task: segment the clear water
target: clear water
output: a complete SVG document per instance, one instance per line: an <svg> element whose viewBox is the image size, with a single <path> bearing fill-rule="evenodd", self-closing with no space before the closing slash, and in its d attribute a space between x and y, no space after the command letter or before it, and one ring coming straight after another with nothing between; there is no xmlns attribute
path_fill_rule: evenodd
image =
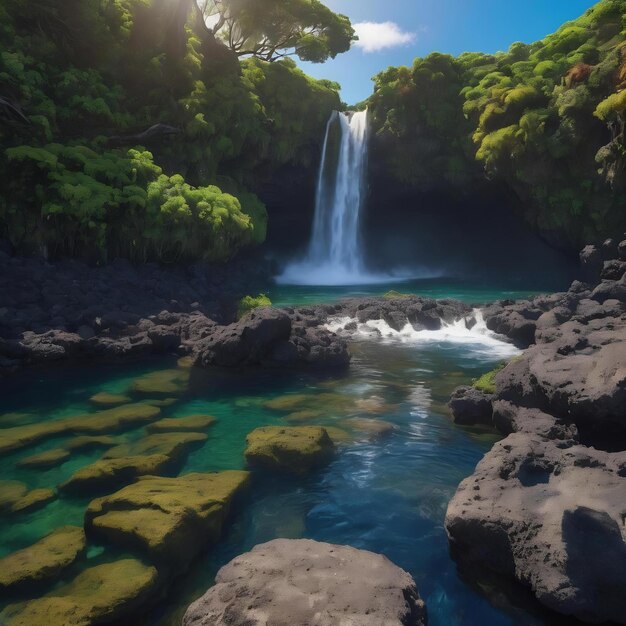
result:
<svg viewBox="0 0 626 626"><path fill-rule="evenodd" d="M452 390L491 368L499 360L479 346L442 342L395 344L361 342L353 345L354 361L349 373L339 378L315 378L302 374L283 377L274 372L243 374L208 373L193 377L184 392L175 396L176 403L162 410L162 416L208 413L218 417L206 445L190 454L181 473L244 468L245 435L261 425L290 423L289 412L266 406L267 401L287 395L294 401L293 410L321 410L321 414L308 422L342 428L348 439L329 468L302 480L255 473L250 494L235 513L220 543L199 559L189 573L178 580L165 601L154 609L147 623L157 626L178 626L185 607L209 587L218 568L255 544L278 537L304 537L350 545L383 553L414 576L428 605L430 626L508 626L544 623L519 608L515 610L502 603L493 604L462 581L450 556L443 524L446 507L459 482L468 475L497 438L492 432L457 427L450 419L445 405ZM94 410L87 399L97 391L126 392L136 376L176 365L168 361L112 367L39 370L0 383L0 413L23 412L28 415L0 418L0 427L37 420L50 420ZM34 513L0 518L0 557L31 543L62 524L81 524L87 501L68 497L59 500ZM25 481L30 488L55 486L98 457L100 452L79 455L49 472L17 469L16 461L33 453L62 446L64 439L55 439L0 458L0 477ZM361 418L381 420L394 426L392 432L377 439L359 429ZM84 565L118 556L109 546L92 546ZM143 428L133 428L119 435L125 440L143 436Z"/></svg>
<svg viewBox="0 0 626 626"><path fill-rule="evenodd" d="M368 284L333 286L299 285L277 284L267 293L275 306L301 305L332 302L345 297L374 296L381 296L392 289L402 293L434 298L451 298L478 305L501 299L516 299L525 298L559 288L566 288L566 284L560 285L524 285L516 287L494 285L493 280L487 283L450 278L435 278L431 279L418 279L401 281L391 284L387 282L376 282Z"/></svg>

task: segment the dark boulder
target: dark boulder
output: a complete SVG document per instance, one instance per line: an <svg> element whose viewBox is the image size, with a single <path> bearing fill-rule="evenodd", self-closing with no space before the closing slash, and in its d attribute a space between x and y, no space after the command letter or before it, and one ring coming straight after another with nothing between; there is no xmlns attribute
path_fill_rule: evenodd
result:
<svg viewBox="0 0 626 626"><path fill-rule="evenodd" d="M448 405L453 415L455 423L463 425L472 425L479 424L492 425L492 402L493 396L485 393L473 387L468 387L464 386L456 389L451 398Z"/></svg>

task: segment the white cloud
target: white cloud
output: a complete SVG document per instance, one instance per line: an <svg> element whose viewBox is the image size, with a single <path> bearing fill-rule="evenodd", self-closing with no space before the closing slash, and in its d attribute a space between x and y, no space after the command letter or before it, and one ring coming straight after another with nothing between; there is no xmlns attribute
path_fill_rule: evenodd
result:
<svg viewBox="0 0 626 626"><path fill-rule="evenodd" d="M385 49L409 44L415 40L417 34L403 31L396 23L388 21L389 22L362 22L354 24L353 26L359 38L355 45L360 48L366 53L371 53L380 51Z"/></svg>

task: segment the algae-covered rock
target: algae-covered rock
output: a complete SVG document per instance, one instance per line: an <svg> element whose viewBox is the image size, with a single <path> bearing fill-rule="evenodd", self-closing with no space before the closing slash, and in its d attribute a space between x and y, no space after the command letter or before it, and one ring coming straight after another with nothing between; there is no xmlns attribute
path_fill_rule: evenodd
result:
<svg viewBox="0 0 626 626"><path fill-rule="evenodd" d="M127 548L140 550L152 560L174 571L184 569L198 552L219 537L233 497L244 488L248 480L248 473L241 471L225 471L212 474L195 473L176 478L144 477L114 494L94 500L89 506L85 519L85 526L88 532L107 541Z"/></svg>
<svg viewBox="0 0 626 626"><path fill-rule="evenodd" d="M352 418L345 420L344 424L350 428L365 434L371 438L377 438L386 436L392 433L394 429L394 425L391 423L384 420L365 418Z"/></svg>
<svg viewBox="0 0 626 626"><path fill-rule="evenodd" d="M154 433L181 432L200 432L204 431L216 421L215 417L208 415L203 415L199 414L176 418L165 418L151 424L145 429L149 432Z"/></svg>
<svg viewBox="0 0 626 626"><path fill-rule="evenodd" d="M129 403L131 402L131 398L128 396L120 394L114 394L106 392L99 392L91 397L90 400L93 404L100 406L111 406Z"/></svg>
<svg viewBox="0 0 626 626"><path fill-rule="evenodd" d="M30 491L14 503L10 509L11 513L24 513L33 511L43 507L56 499L57 495L53 489L45 488L41 488Z"/></svg>
<svg viewBox="0 0 626 626"><path fill-rule="evenodd" d="M75 437L65 444L65 449L71 452L85 452L99 448L107 448L112 447L118 444L118 440L114 437L110 436L91 436L85 435Z"/></svg>
<svg viewBox="0 0 626 626"><path fill-rule="evenodd" d="M0 430L0 454L20 449L37 443L48 438L70 434L103 434L120 430L132 426L144 424L153 420L161 412L158 407L142 403L135 403L103 410L88 414L52 421Z"/></svg>
<svg viewBox="0 0 626 626"><path fill-rule="evenodd" d="M324 428L327 432L333 442L336 446L353 442L355 438L352 434L345 430L337 427L329 426L325 425Z"/></svg>
<svg viewBox="0 0 626 626"><path fill-rule="evenodd" d="M271 410L291 412L298 410L304 405L310 404L314 398L314 394L288 394L274 398L263 403L264 407Z"/></svg>
<svg viewBox="0 0 626 626"><path fill-rule="evenodd" d="M25 483L18 481L7 480L9 481L0 481L0 513L17 513L31 511L44 506L56 498L56 494L53 490L43 488L30 491Z"/></svg>
<svg viewBox="0 0 626 626"><path fill-rule="evenodd" d="M189 380L189 373L188 369L180 368L176 369L164 370L150 373L135 379L132 385L132 391L137 393L161 395L168 394L178 394L182 393L186 390Z"/></svg>
<svg viewBox="0 0 626 626"><path fill-rule="evenodd" d="M171 460L168 456L160 454L146 456L134 456L125 458L105 459L100 460L78 470L66 481L59 486L60 491L70 493L90 493L115 488L133 481L142 476L161 473L167 470L171 465Z"/></svg>
<svg viewBox="0 0 626 626"><path fill-rule="evenodd" d="M26 484L19 481L9 480L0 480L0 512L11 510L15 503L19 501L28 492L28 488Z"/></svg>
<svg viewBox="0 0 626 626"><path fill-rule="evenodd" d="M70 452L61 448L57 448L21 459L17 464L17 466L23 468L44 470L54 467L63 463L70 458Z"/></svg>
<svg viewBox="0 0 626 626"><path fill-rule="evenodd" d="M322 416L324 412L311 409L303 409L305 410L295 411L287 415L285 418L288 422L301 422L316 419Z"/></svg>
<svg viewBox="0 0 626 626"><path fill-rule="evenodd" d="M145 399L140 401L140 403L154 406L159 407L168 407L173 405L180 400L176 398L165 398L161 399Z"/></svg>
<svg viewBox="0 0 626 626"><path fill-rule="evenodd" d="M32 585L55 579L72 565L86 550L86 541L83 529L75 526L66 526L56 530L31 546L13 553L4 558L0 559L0 590L7 590L24 589Z"/></svg>
<svg viewBox="0 0 626 626"><path fill-rule="evenodd" d="M95 413L74 417L63 421L67 422L67 430L81 434L104 434L117 431L127 427L136 426L150 422L160 414L160 408L152 405L141 403L134 403L99 411Z"/></svg>
<svg viewBox="0 0 626 626"><path fill-rule="evenodd" d="M268 468L283 470L297 474L303 474L328 463L332 458L334 451L334 445L326 430L322 427L310 426L297 426L287 427L272 426L255 429L247 437L247 447L245 453L247 461L252 465L260 465Z"/></svg>
<svg viewBox="0 0 626 626"><path fill-rule="evenodd" d="M151 601L158 590L158 581L157 570L134 559L126 559L100 565L85 570L71 582L38 599L11 605L0 614L0 623L4 626L93 626L123 619Z"/></svg>
<svg viewBox="0 0 626 626"><path fill-rule="evenodd" d="M110 449L103 455L103 459L115 459L138 456L164 455L174 462L180 461L192 448L202 445L208 438L207 434L195 432L166 432L162 433L151 434L139 440L129 443L122 444Z"/></svg>

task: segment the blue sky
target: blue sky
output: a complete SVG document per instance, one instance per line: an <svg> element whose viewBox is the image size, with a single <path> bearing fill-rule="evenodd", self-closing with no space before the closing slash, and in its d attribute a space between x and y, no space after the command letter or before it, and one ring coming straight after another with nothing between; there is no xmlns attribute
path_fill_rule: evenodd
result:
<svg viewBox="0 0 626 626"><path fill-rule="evenodd" d="M324 0L325 4L335 11L349 16L363 34L362 41L350 51L324 64L301 63L307 73L318 78L328 78L342 84L342 99L352 105L370 96L372 89L371 77L391 65L410 65L415 57L437 51L456 55L466 51L479 51L491 53L506 49L515 41L531 42L540 39L557 29L563 22L576 18L595 4L595 0L524 0L516 2L509 0Z"/></svg>

